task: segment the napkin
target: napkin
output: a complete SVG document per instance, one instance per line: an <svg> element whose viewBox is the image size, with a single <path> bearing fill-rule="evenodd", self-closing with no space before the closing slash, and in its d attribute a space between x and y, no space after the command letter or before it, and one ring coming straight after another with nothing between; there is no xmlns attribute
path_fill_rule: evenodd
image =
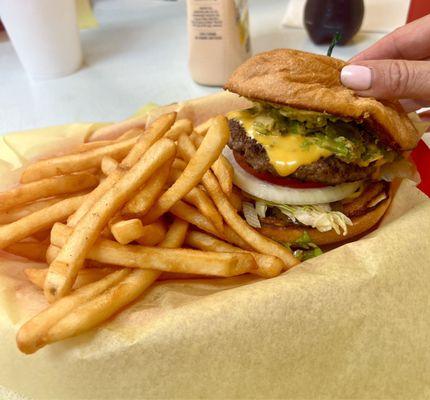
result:
<svg viewBox="0 0 430 400"><path fill-rule="evenodd" d="M389 32L400 26L405 24L409 7L409 1L405 0L364 0L365 8L365 14L361 30L369 32ZM288 27L303 28L303 16L306 0L289 0L286 12L282 21L283 26Z"/></svg>

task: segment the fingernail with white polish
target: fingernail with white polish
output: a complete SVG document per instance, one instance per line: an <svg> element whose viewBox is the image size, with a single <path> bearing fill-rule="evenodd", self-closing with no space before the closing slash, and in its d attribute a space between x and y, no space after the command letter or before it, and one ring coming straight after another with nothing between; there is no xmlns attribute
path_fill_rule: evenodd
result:
<svg viewBox="0 0 430 400"><path fill-rule="evenodd" d="M372 75L371 70L367 67L359 65L349 65L344 67L341 71L341 80L342 84L354 90L360 91L370 89L372 82Z"/></svg>

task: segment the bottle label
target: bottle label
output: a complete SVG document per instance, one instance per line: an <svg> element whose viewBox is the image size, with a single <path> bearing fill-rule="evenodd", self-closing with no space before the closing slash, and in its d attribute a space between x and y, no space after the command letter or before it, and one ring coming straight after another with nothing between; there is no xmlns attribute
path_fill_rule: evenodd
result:
<svg viewBox="0 0 430 400"><path fill-rule="evenodd" d="M195 28L194 35L194 40L222 40L223 36L222 35L223 22L221 12L221 2L216 0L196 0L197 5L192 13L191 20L192 27Z"/></svg>

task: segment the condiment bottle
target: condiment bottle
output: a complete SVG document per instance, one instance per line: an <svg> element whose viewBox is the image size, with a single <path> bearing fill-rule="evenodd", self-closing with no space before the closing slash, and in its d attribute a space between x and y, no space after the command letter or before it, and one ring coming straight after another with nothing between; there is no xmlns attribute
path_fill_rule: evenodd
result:
<svg viewBox="0 0 430 400"><path fill-rule="evenodd" d="M357 33L361 26L364 14L364 5L363 0L308 0L305 7L304 20L305 27L312 41L317 44L330 43L334 36L338 33L342 36L338 44L345 44Z"/></svg>
<svg viewBox="0 0 430 400"><path fill-rule="evenodd" d="M189 67L193 80L200 84L212 86L222 86L227 80L233 71L250 56L249 20L247 0L187 0L188 31L189 37Z"/></svg>

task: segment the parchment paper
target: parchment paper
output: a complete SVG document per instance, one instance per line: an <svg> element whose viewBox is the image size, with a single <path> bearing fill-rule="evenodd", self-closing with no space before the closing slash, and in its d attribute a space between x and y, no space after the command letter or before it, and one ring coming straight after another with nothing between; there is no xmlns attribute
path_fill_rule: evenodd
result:
<svg viewBox="0 0 430 400"><path fill-rule="evenodd" d="M40 291L27 282L23 274L24 267L44 266L0 253L0 384L14 392L35 399L104 399L183 398L394 399L424 399L430 396L430 201L409 182L404 181L380 227L367 236L308 261L274 279L264 280L246 276L228 279L174 281L158 283L131 307L94 331L45 348L31 356L22 355L15 346L15 334L22 323L47 305ZM64 143L63 139L78 142L88 135L91 125L74 125L66 128L66 135L63 127L18 134L4 139L0 149L2 186L9 184L23 160L42 152L40 141L44 136L44 148Z"/></svg>

